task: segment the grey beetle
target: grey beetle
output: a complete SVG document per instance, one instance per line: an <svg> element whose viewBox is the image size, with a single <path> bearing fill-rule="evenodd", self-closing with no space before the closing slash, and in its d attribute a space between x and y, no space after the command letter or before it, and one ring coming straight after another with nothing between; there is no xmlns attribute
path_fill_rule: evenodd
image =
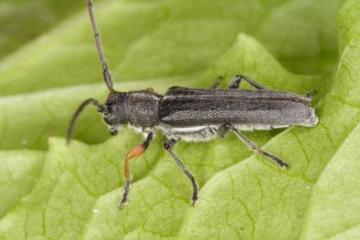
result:
<svg viewBox="0 0 360 240"><path fill-rule="evenodd" d="M192 197L192 206L197 201L199 188L194 176L172 149L178 141L208 141L215 137L223 137L230 131L234 132L239 139L255 152L271 160L281 167L288 168L288 164L274 155L261 149L252 141L245 136L241 131L256 130L269 130L275 128L285 128L296 125L311 127L317 125L318 119L311 105L311 96L302 96L287 92L273 91L243 75L235 76L227 89L218 89L216 85L209 89L198 89L178 87L172 87L163 95L158 94L149 89L129 92L121 92L114 90L112 76L105 58L100 35L96 23L92 0L88 0L88 9L95 38L97 50L102 67L104 80L109 92L106 102L102 104L94 99L87 99L78 107L71 120L67 133L67 142L70 142L77 118L86 106L94 105L102 115L105 122L109 127L110 134L116 135L120 126L127 124L143 133L146 140L128 152L125 158L124 174L126 179L123 195L120 204L122 208L127 202L132 179L129 166L129 160L142 155L150 144L156 131L160 130L166 137L164 148L172 157L191 182L193 190ZM241 81L245 81L253 87L254 91L239 89Z"/></svg>

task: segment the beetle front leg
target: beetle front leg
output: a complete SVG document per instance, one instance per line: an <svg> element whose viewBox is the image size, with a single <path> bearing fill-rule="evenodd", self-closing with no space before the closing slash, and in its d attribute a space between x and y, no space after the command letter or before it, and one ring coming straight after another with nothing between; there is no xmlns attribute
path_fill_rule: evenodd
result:
<svg viewBox="0 0 360 240"><path fill-rule="evenodd" d="M188 177L192 184L193 189L192 198L192 206L195 206L195 204L198 199L198 195L199 187L197 183L195 178L191 172L181 160L173 151L173 148L177 141L175 140L169 140L167 139L164 144L164 147L167 152L169 152L169 153L175 161L176 163L186 176Z"/></svg>
<svg viewBox="0 0 360 240"><path fill-rule="evenodd" d="M150 132L147 137L145 141L141 144L137 145L133 148L126 154L124 168L124 173L126 181L125 188L124 186L124 191L121 202L120 203L120 208L124 207L128 200L128 196L130 189L132 180L131 175L129 164L129 160L130 160L137 157L142 155L148 147L150 144L153 138L153 134L154 133Z"/></svg>
<svg viewBox="0 0 360 240"><path fill-rule="evenodd" d="M242 80L243 80L247 82L252 86L257 89L266 90L271 90L266 87L253 80L248 77L244 75L236 75L232 80L229 86L229 89L235 89L239 88Z"/></svg>

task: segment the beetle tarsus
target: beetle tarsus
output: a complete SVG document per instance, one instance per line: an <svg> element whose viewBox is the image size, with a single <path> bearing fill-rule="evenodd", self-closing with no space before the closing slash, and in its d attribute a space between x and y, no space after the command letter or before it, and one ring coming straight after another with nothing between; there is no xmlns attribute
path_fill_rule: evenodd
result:
<svg viewBox="0 0 360 240"><path fill-rule="evenodd" d="M126 186L125 184L124 190L121 201L119 207L121 209L123 209L124 208L128 201L128 196L131 186L131 181L126 181Z"/></svg>
<svg viewBox="0 0 360 240"><path fill-rule="evenodd" d="M263 151L260 154L271 159L272 160L278 165L283 168L287 168L288 169L290 167L288 163L280 159L274 155L270 153Z"/></svg>
<svg viewBox="0 0 360 240"><path fill-rule="evenodd" d="M195 205L198 200L198 186L194 177L193 176L191 180L190 178L193 188L192 199L192 204L191 204L194 208L195 206Z"/></svg>
<svg viewBox="0 0 360 240"><path fill-rule="evenodd" d="M267 152L260 148L252 141L248 138L240 131L234 127L232 127L232 129L240 140L244 143L252 150L256 153L265 157L266 157L277 164L278 166L282 167L289 168L289 164L272 154L268 152Z"/></svg>

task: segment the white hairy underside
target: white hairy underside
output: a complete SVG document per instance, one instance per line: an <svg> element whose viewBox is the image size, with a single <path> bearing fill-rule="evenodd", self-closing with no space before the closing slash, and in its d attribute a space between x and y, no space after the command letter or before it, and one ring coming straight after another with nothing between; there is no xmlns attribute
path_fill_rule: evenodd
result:
<svg viewBox="0 0 360 240"><path fill-rule="evenodd" d="M208 141L212 139L220 136L219 131L220 125L203 126L183 127L175 127L177 128L162 125L158 127L163 133L166 136L170 139L182 140L191 142L198 141ZM253 125L245 124L237 124L233 126L238 130L243 131L266 130L281 128L286 128L290 125L271 125L251 124Z"/></svg>
<svg viewBox="0 0 360 240"><path fill-rule="evenodd" d="M160 129L167 138L172 139L187 141L208 141L215 137L216 137L216 132L218 128L217 126L200 126L190 127L174 128L170 128L166 126L159 126Z"/></svg>

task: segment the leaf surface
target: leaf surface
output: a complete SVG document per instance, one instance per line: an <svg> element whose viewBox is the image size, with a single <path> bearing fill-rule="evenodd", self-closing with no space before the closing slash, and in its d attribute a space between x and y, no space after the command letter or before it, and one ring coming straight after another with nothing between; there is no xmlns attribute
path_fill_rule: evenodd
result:
<svg viewBox="0 0 360 240"><path fill-rule="evenodd" d="M282 170L266 159L252 154L233 134L205 143L179 143L175 150L194 174L201 187L199 203L194 209L190 205L191 185L162 147L164 137L159 133L144 156L130 163L134 180L128 205L122 210L118 210L123 183L123 160L127 151L143 139L129 130L124 130L117 136L109 139L104 125L94 109L87 110L78 123L75 135L76 140L68 147L63 138L71 114L82 100L91 97L103 100L106 94L85 10L67 19L61 24L0 62L0 152L1 178L0 239L328 239L355 239L360 236L358 203L360 198L357 179L360 137L359 125L360 115L360 16L360 0L350 0L339 10L345 1L236 1L232 0L218 1L211 4L204 0L124 1L103 1L95 5L108 59L117 80L116 88L125 91L151 87L163 94L169 86L210 87L218 76L224 76L222 87L226 87L232 76L239 73L248 75L270 88L304 94L313 89L318 91L313 101L321 123L315 128L294 127L283 131L255 132L246 134L261 146L290 163L291 170Z"/></svg>

